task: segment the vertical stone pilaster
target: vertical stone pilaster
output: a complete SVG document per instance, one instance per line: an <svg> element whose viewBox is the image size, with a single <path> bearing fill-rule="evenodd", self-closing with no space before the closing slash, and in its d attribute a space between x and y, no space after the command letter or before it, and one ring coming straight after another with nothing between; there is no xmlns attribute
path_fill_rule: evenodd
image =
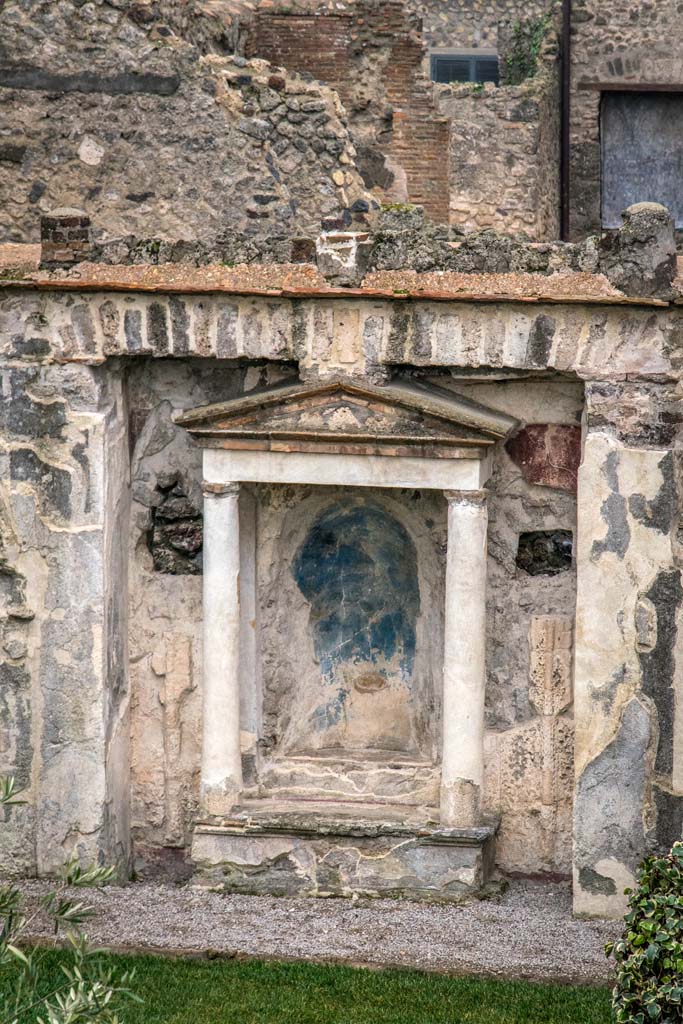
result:
<svg viewBox="0 0 683 1024"><path fill-rule="evenodd" d="M677 509L673 452L665 448L630 447L613 435L597 431L588 433L579 475L575 678L574 910L588 916L621 916L627 903L623 888L633 885L638 864L651 849L667 849L680 830L672 828L683 808L672 787L675 752L674 693L680 674L680 614L683 601L683 587L672 540L676 529Z"/></svg>
<svg viewBox="0 0 683 1024"><path fill-rule="evenodd" d="M478 824L481 817L481 798L484 768L484 721L485 687L487 532L486 491L463 492L445 491L448 502L448 544L446 578L443 711L443 738L441 800L441 824L466 827Z"/></svg>
<svg viewBox="0 0 683 1024"><path fill-rule="evenodd" d="M69 856L115 864L125 876L129 861L127 614L128 439L123 378L116 368L43 365L9 360L4 364L0 445L0 501L3 523L0 529L11 569L6 633L8 714L4 715L11 739L0 765L0 772L18 775L27 805L10 813L9 836L32 816L34 823L31 841L23 830L23 856L15 866L27 870L27 850L32 851L30 870L44 875L58 871Z"/></svg>

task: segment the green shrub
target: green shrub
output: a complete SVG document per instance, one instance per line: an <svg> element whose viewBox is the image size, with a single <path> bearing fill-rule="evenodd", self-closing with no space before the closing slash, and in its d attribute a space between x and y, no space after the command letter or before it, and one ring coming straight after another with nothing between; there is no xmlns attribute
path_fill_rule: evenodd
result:
<svg viewBox="0 0 683 1024"><path fill-rule="evenodd" d="M637 889L625 891L629 894L629 908L625 918L625 928L622 939L605 947L607 955L614 957L617 964L617 978L613 993L613 1011L616 1024L644 1024L651 1021L661 1024L683 1024L683 843L676 843L668 856L647 858L639 870Z"/></svg>
<svg viewBox="0 0 683 1024"><path fill-rule="evenodd" d="M505 85L518 85L535 76L537 70L539 57L544 39L553 21L552 11L540 17L526 20L518 20L513 24L509 50L505 59Z"/></svg>

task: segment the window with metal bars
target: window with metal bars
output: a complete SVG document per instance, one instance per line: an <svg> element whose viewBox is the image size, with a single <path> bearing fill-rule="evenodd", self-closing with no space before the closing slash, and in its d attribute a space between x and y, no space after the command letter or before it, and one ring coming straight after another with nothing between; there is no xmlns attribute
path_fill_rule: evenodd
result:
<svg viewBox="0 0 683 1024"><path fill-rule="evenodd" d="M433 81L440 83L482 83L491 82L498 85L499 81L499 65L497 56L482 56L454 53L431 54L430 61L430 74Z"/></svg>

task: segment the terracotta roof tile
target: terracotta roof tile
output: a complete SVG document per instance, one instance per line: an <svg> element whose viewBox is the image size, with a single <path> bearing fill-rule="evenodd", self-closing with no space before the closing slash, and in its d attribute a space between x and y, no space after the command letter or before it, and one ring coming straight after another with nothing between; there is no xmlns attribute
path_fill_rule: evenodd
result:
<svg viewBox="0 0 683 1024"><path fill-rule="evenodd" d="M0 285L32 287L55 290L89 290L170 293L210 293L214 292L292 297L360 297L396 299L421 298L435 301L534 302L667 305L662 299L628 297L611 285L605 276L579 272L556 273L548 276L531 273L509 273L487 274L447 272L383 271L368 274L359 288L346 288L329 285L313 264L253 264L230 267L221 265L198 266L181 263L154 265L119 265L80 263L69 269L49 271L38 269L40 249L37 245L0 245Z"/></svg>

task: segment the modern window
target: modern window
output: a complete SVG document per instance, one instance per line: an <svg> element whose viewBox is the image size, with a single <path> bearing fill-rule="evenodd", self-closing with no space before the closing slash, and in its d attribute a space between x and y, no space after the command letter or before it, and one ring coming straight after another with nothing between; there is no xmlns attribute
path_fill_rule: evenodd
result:
<svg viewBox="0 0 683 1024"><path fill-rule="evenodd" d="M683 93L610 91L602 94L601 113L602 183L602 223L605 228L618 228L621 224L621 214L628 206L641 201L657 202L666 206L673 216L677 227L683 227Z"/></svg>
<svg viewBox="0 0 683 1024"><path fill-rule="evenodd" d="M499 63L497 54L489 54L458 52L433 52L430 56L430 75L432 80L439 83L485 83L489 82L499 85Z"/></svg>

